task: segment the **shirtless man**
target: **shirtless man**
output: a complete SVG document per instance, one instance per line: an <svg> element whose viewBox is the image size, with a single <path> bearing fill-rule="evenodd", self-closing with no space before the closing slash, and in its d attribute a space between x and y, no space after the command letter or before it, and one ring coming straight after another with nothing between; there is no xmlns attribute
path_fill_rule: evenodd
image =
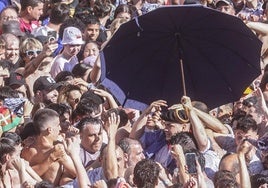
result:
<svg viewBox="0 0 268 188"><path fill-rule="evenodd" d="M30 147L24 148L25 152L24 151L22 157L28 161L32 167L38 174L43 180L47 180L55 185L63 185L65 184L76 176L75 169L74 165L71 159L66 153L61 141L59 133L61 131L59 117L58 113L53 110L49 109L43 109L36 112L33 121L36 133L37 133L35 140Z"/></svg>

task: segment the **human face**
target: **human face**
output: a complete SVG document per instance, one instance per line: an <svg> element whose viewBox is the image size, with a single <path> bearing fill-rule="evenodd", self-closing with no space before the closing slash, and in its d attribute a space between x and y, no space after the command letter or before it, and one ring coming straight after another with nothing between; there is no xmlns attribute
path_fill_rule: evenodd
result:
<svg viewBox="0 0 268 188"><path fill-rule="evenodd" d="M59 134L61 130L59 117L55 117L53 118L47 122L50 129L51 129L51 133L50 133L53 138L53 139L55 142L58 138Z"/></svg>
<svg viewBox="0 0 268 188"><path fill-rule="evenodd" d="M66 44L68 45L64 45L64 51L63 53L70 57L77 55L80 51L81 49L81 45L74 45Z"/></svg>
<svg viewBox="0 0 268 188"><path fill-rule="evenodd" d="M70 114L67 112L66 112L58 118L60 118L60 125L63 133L67 132L70 126L71 126L70 119Z"/></svg>
<svg viewBox="0 0 268 188"><path fill-rule="evenodd" d="M13 40L15 41L10 41L6 44L6 48L5 55L6 59L11 61L14 64L18 61L19 57L19 41L17 40Z"/></svg>
<svg viewBox="0 0 268 188"><path fill-rule="evenodd" d="M239 130L239 129L235 131L235 138L236 144L237 146L241 144L245 138L246 139L249 138L254 140L258 139L258 135L256 131L254 131L251 129L246 132L246 133L241 130Z"/></svg>
<svg viewBox="0 0 268 188"><path fill-rule="evenodd" d="M125 166L124 155L124 154L123 150L119 147L117 147L116 150L116 154L118 169L118 176L120 177L124 177Z"/></svg>
<svg viewBox="0 0 268 188"><path fill-rule="evenodd" d="M130 21L131 17L131 15L129 13L125 12L121 12L117 14L116 18L123 18L127 20L128 21Z"/></svg>
<svg viewBox="0 0 268 188"><path fill-rule="evenodd" d="M5 22L10 20L14 20L18 21L18 15L16 11L12 9L9 8L7 9L3 12L2 12L0 20L0 24L1 28L4 22L5 24Z"/></svg>
<svg viewBox="0 0 268 188"><path fill-rule="evenodd" d="M217 11L218 10L222 12L230 15L234 15L235 14L235 10L234 10L233 6L224 4L220 5L217 7Z"/></svg>
<svg viewBox="0 0 268 188"><path fill-rule="evenodd" d="M91 153L95 153L100 150L100 149L102 145L102 131L103 133L102 126L99 124L86 124L83 130L82 130L80 134L81 140L81 144L85 150Z"/></svg>
<svg viewBox="0 0 268 188"><path fill-rule="evenodd" d="M98 56L99 52L98 46L94 43L90 43L92 42L88 43L87 43L84 50L84 55L83 53L84 58L88 57L89 56Z"/></svg>
<svg viewBox="0 0 268 188"><path fill-rule="evenodd" d="M72 90L72 92L71 90L67 99L67 101L73 109L75 109L77 105L80 100L81 96L81 92L77 90Z"/></svg>
<svg viewBox="0 0 268 188"><path fill-rule="evenodd" d="M38 3L38 6L34 7L30 7L29 14L31 16L32 20L39 20L40 17L43 13L43 8L44 4L42 3Z"/></svg>
<svg viewBox="0 0 268 188"><path fill-rule="evenodd" d="M130 150L128 154L128 164L129 168L130 166L134 166L140 161L143 159L145 159L145 157L143 153L143 150L140 144L136 143L138 144L133 144L130 146Z"/></svg>
<svg viewBox="0 0 268 188"><path fill-rule="evenodd" d="M168 122L166 121L165 123L166 127L165 125L165 130L166 140L169 140L171 137L172 136L178 133L183 131L183 125L178 123Z"/></svg>
<svg viewBox="0 0 268 188"><path fill-rule="evenodd" d="M43 101L45 104L56 103L57 103L58 93L59 92L55 89L51 91L42 91L43 97Z"/></svg>
<svg viewBox="0 0 268 188"><path fill-rule="evenodd" d="M25 52L24 60L26 64L30 62L31 60L35 58L40 54L42 50L41 49L33 48L34 49L30 49Z"/></svg>
<svg viewBox="0 0 268 188"><path fill-rule="evenodd" d="M86 41L93 40L91 41L96 41L96 39L97 39L99 35L100 25L98 24L88 24L84 32L85 39Z"/></svg>

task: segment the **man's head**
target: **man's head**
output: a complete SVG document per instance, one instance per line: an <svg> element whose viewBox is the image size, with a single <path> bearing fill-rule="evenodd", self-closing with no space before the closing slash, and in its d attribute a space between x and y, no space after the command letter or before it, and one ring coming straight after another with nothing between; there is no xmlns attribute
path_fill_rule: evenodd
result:
<svg viewBox="0 0 268 188"><path fill-rule="evenodd" d="M233 173L227 170L220 170L216 172L214 178L214 182L215 188L220 188L224 187L233 188L238 188L238 182L237 184L236 179Z"/></svg>
<svg viewBox="0 0 268 188"><path fill-rule="evenodd" d="M190 123L179 123L175 122L165 121L165 130L166 140L169 140L172 136L178 134L176 133L185 132L189 132L190 128Z"/></svg>
<svg viewBox="0 0 268 188"><path fill-rule="evenodd" d="M81 31L78 28L74 27L68 27L64 29L62 43L64 46L63 54L70 57L77 55L80 51L81 49L81 45L84 44L84 40L83 42L82 37Z"/></svg>
<svg viewBox="0 0 268 188"><path fill-rule="evenodd" d="M136 165L138 161L140 161L145 158L144 153L143 155L143 150L139 141L132 139L128 138L124 138L119 142L119 146L124 152L125 159L127 167L134 166Z"/></svg>
<svg viewBox="0 0 268 188"><path fill-rule="evenodd" d="M13 7L9 6L10 7L6 7L1 11L0 16L0 30L2 27L3 23L7 22L8 21L13 20L18 21L18 14L17 10Z"/></svg>
<svg viewBox="0 0 268 188"><path fill-rule="evenodd" d="M54 79L48 76L41 76L34 82L33 89L35 96L37 102L42 102L46 104L47 105L51 103L57 103L58 93L58 91L56 90L59 85L54 80Z"/></svg>
<svg viewBox="0 0 268 188"><path fill-rule="evenodd" d="M84 117L78 124L77 127L79 129L80 133L81 141L81 145L84 149L90 153L95 153L99 151L100 151L102 144L103 124L101 120L97 118Z"/></svg>
<svg viewBox="0 0 268 188"><path fill-rule="evenodd" d="M145 188L143 187L150 188L155 188L158 183L158 178L160 173L160 169L159 165L155 162L151 160L147 159L143 159L137 163L134 169L134 177L133 179L134 183L137 187L138 188Z"/></svg>
<svg viewBox="0 0 268 188"><path fill-rule="evenodd" d="M62 103L53 103L49 105L48 104L47 108L54 110L59 114L60 124L61 128L64 133L68 131L69 127L71 126L70 119L71 111L71 107L66 104Z"/></svg>
<svg viewBox="0 0 268 188"><path fill-rule="evenodd" d="M64 4L60 3L62 4L59 4L55 6L51 9L50 18L50 23L58 25L58 24L62 24L64 21L68 19L70 14L70 10L68 5Z"/></svg>
<svg viewBox="0 0 268 188"><path fill-rule="evenodd" d="M50 138L52 141L56 141L60 132L61 128L60 125L59 116L57 112L51 109L44 108L46 109L41 109L36 112L33 119L34 127L37 134L40 135Z"/></svg>
<svg viewBox="0 0 268 188"><path fill-rule="evenodd" d="M234 154L228 153L224 155L221 160L219 166L219 170L223 171L227 171L232 172L233 175L236 180L236 182L240 183L239 182L240 178L239 171L239 163L238 159L237 154Z"/></svg>
<svg viewBox="0 0 268 188"><path fill-rule="evenodd" d="M30 61L38 56L41 52L43 48L43 46L41 42L34 38L30 37L22 41L20 45L20 54L26 64L30 62Z"/></svg>
<svg viewBox="0 0 268 188"><path fill-rule="evenodd" d="M96 41L99 35L100 29L100 23L98 19L99 18L93 17L87 17L87 18L83 20L83 21L86 26L86 27L83 34L84 36L84 40L87 41Z"/></svg>
<svg viewBox="0 0 268 188"><path fill-rule="evenodd" d="M40 17L43 13L43 7L44 5L42 1L40 0L21 0L21 13L24 19L26 19L30 21L37 20L39 20Z"/></svg>
<svg viewBox="0 0 268 188"><path fill-rule="evenodd" d="M216 3L216 9L224 13L232 15L235 15L235 11L233 3L231 0L218 0Z"/></svg>
<svg viewBox="0 0 268 188"><path fill-rule="evenodd" d="M258 139L258 127L256 122L252 117L251 115L247 115L243 117L239 118L236 125L235 136L236 145L240 145L240 144L244 139L249 138L254 140Z"/></svg>
<svg viewBox="0 0 268 188"><path fill-rule="evenodd" d="M5 56L6 60L8 60L12 62L13 64L17 63L17 62L19 59L19 48L20 42L18 37L13 34L9 33L5 33L7 34L2 34L2 35L4 39L6 44L5 47Z"/></svg>

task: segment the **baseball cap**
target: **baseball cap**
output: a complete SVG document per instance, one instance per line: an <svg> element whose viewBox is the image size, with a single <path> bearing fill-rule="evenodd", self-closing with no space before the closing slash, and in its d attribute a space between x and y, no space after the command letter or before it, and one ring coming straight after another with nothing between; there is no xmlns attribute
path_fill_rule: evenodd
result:
<svg viewBox="0 0 268 188"><path fill-rule="evenodd" d="M78 28L74 27L68 27L64 29L63 36L62 44L64 45L68 44L73 45L80 45L84 44L84 41L82 40L82 36L81 32Z"/></svg>
<svg viewBox="0 0 268 188"><path fill-rule="evenodd" d="M51 91L58 88L60 85L61 87L61 83L56 83L54 79L52 77L46 76L42 76L40 77L34 82L33 89L33 90L35 94L38 90L42 91L41 90Z"/></svg>
<svg viewBox="0 0 268 188"><path fill-rule="evenodd" d="M22 75L16 72L12 72L10 75L8 82L8 85L12 88L19 88L21 86L26 84L25 80Z"/></svg>
<svg viewBox="0 0 268 188"><path fill-rule="evenodd" d="M217 8L219 6L220 4L221 3L228 5L234 6L232 1L230 0L220 0L216 1L216 4L215 4Z"/></svg>

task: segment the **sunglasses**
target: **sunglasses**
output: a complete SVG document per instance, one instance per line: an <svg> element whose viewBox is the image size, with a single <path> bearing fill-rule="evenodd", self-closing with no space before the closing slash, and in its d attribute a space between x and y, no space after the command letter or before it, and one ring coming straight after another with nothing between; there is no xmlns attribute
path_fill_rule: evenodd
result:
<svg viewBox="0 0 268 188"><path fill-rule="evenodd" d="M39 55L41 52L41 50L29 50L25 52L27 56Z"/></svg>

